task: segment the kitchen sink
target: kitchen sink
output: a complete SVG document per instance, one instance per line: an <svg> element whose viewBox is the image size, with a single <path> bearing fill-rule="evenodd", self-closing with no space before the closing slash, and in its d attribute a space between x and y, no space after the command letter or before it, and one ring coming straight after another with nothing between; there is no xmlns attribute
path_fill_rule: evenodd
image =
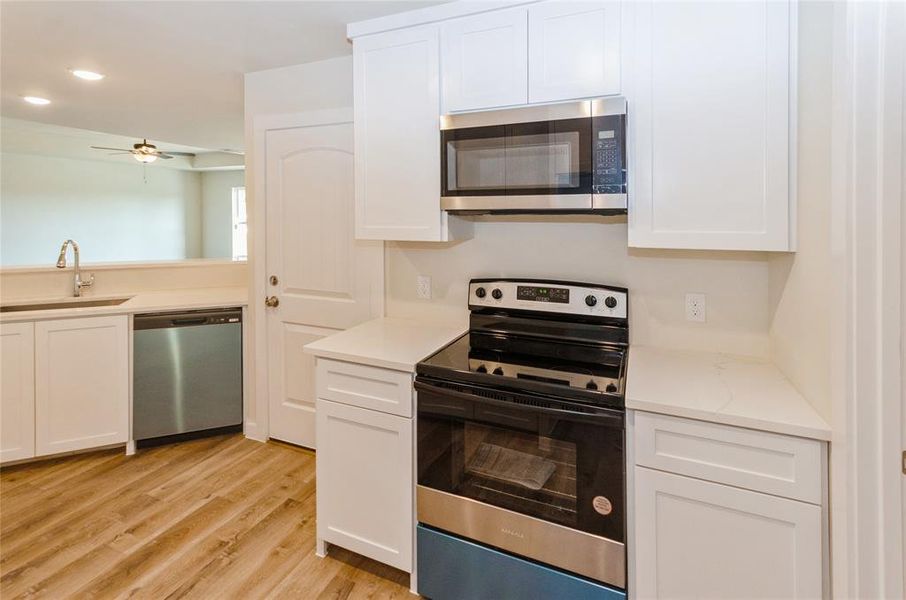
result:
<svg viewBox="0 0 906 600"><path fill-rule="evenodd" d="M107 306L117 306L127 301L131 297L122 297L118 298L96 299L80 299L62 300L44 301L40 302L4 305L0 306L0 313L44 310Z"/></svg>

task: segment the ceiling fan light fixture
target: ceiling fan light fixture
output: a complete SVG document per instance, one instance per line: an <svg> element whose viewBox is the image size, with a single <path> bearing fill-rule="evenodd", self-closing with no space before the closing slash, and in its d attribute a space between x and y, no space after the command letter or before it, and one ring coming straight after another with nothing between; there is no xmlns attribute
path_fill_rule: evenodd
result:
<svg viewBox="0 0 906 600"><path fill-rule="evenodd" d="M89 81L97 81L105 78L105 75L95 72L89 70L77 69L70 69L70 72L75 76L81 79Z"/></svg>
<svg viewBox="0 0 906 600"><path fill-rule="evenodd" d="M152 163L157 160L158 156L152 153L138 152L133 153L133 157L138 161L145 164Z"/></svg>
<svg viewBox="0 0 906 600"><path fill-rule="evenodd" d="M39 105L41 106L50 104L51 102L50 100L42 97L32 96L24 96L23 99L26 102L35 105Z"/></svg>

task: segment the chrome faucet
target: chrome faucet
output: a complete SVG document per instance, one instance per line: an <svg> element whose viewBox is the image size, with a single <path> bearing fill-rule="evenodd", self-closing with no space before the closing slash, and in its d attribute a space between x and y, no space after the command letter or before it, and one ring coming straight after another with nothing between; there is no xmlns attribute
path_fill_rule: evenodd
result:
<svg viewBox="0 0 906 600"><path fill-rule="evenodd" d="M80 297L82 293L82 288L89 287L94 283L94 275L90 273L88 281L83 280L81 276L80 265L80 256L78 244L73 239L68 239L62 245L56 266L61 269L66 267L66 254L67 246L71 245L73 249L74 261L74 297Z"/></svg>

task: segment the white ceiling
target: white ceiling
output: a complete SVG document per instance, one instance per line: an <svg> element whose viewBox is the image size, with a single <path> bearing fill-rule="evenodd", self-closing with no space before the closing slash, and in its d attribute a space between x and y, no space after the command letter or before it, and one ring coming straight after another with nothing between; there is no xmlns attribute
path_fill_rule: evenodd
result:
<svg viewBox="0 0 906 600"><path fill-rule="evenodd" d="M243 149L243 73L320 60L351 53L351 46L345 38L346 23L424 7L439 1L302 1L296 2L248 1L148 1L50 2L34 1L0 1L0 112L3 116L213 149ZM108 76L100 82L87 82L72 77L69 68L93 69ZM24 94L51 98L52 104L41 107L22 102Z"/></svg>

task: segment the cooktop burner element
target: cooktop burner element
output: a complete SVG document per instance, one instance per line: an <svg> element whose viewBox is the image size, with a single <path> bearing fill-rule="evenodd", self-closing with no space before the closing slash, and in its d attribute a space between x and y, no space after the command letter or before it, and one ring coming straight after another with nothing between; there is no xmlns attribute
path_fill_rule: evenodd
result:
<svg viewBox="0 0 906 600"><path fill-rule="evenodd" d="M592 284L514 279L483 279L470 281L470 331L418 365L417 375L424 377L479 386L489 389L507 389L612 407L623 407L626 351L628 347L628 291L624 288Z"/></svg>

